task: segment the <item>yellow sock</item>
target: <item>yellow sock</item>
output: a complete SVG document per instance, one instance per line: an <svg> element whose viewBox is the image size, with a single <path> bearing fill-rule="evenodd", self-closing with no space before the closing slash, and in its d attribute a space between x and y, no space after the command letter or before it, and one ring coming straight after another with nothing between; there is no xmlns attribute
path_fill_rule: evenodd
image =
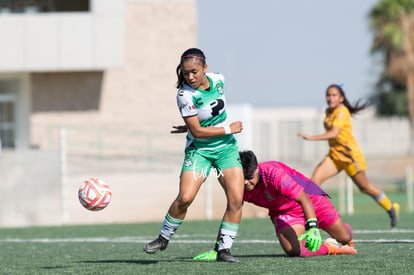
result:
<svg viewBox="0 0 414 275"><path fill-rule="evenodd" d="M387 211L390 211L392 208L392 203L387 196L382 190L381 192L375 199L379 205Z"/></svg>

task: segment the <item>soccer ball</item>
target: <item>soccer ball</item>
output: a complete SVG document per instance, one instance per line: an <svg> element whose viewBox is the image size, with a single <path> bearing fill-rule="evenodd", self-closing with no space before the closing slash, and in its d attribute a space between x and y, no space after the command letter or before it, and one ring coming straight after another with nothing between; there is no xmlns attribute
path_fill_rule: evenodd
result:
<svg viewBox="0 0 414 275"><path fill-rule="evenodd" d="M108 206L112 196L112 191L109 185L106 184L103 180L95 178L89 178L82 183L78 191L78 197L80 202L83 207L89 210L94 211L98 211L103 209Z"/></svg>

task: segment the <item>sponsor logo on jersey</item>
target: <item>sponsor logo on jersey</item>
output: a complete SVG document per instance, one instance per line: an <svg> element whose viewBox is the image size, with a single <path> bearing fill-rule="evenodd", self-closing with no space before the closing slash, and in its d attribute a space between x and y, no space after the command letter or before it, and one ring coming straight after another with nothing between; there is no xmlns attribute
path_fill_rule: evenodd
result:
<svg viewBox="0 0 414 275"><path fill-rule="evenodd" d="M187 105L186 108L188 112L190 112L195 109L195 106L193 105Z"/></svg>
<svg viewBox="0 0 414 275"><path fill-rule="evenodd" d="M281 221L287 222L294 219L293 218L291 215L286 214L284 215L280 215L279 218Z"/></svg>
<svg viewBox="0 0 414 275"><path fill-rule="evenodd" d="M193 105L191 105L187 103L183 104L182 102L180 105L179 103L179 107L182 111L183 110L187 112L190 112L194 110L195 110L195 106Z"/></svg>
<svg viewBox="0 0 414 275"><path fill-rule="evenodd" d="M180 109L186 108L185 107L189 104L183 103L179 102L181 103L178 104Z"/></svg>
<svg viewBox="0 0 414 275"><path fill-rule="evenodd" d="M199 106L203 105L202 98L200 97L198 98L196 98L195 101L195 105Z"/></svg>
<svg viewBox="0 0 414 275"><path fill-rule="evenodd" d="M185 165L184 163L185 167L188 167L192 165L193 163L191 159L186 159L185 161Z"/></svg>

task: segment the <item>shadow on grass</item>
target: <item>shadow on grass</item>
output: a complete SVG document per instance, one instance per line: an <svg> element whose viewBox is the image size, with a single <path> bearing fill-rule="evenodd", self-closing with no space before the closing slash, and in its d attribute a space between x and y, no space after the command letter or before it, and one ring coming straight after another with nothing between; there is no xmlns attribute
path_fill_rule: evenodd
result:
<svg viewBox="0 0 414 275"><path fill-rule="evenodd" d="M50 270L57 269L64 269L69 267L67 266L48 266L40 268L43 269Z"/></svg>
<svg viewBox="0 0 414 275"><path fill-rule="evenodd" d="M235 257L242 258L283 258L281 257L285 258L288 256L285 254L260 254L262 255L253 254L251 255L235 255Z"/></svg>
<svg viewBox="0 0 414 275"><path fill-rule="evenodd" d="M248 255L244 254L244 255L233 254L234 257L242 259L256 258L271 258L269 259L276 258L285 258L288 256L285 254L254 254ZM190 258L176 258L176 260L179 260L189 262L213 262L216 260L194 260Z"/></svg>
<svg viewBox="0 0 414 275"><path fill-rule="evenodd" d="M170 263L179 261L184 262L213 262L216 260L193 260L192 258L182 257L179 257L171 259L165 260L167 259L153 260L110 260L80 261L77 263L122 263L135 264L144 265L160 263ZM288 257L284 254L262 254L260 255L254 254L250 255L234 255L235 257L240 258L247 258L245 259L252 258L284 258Z"/></svg>
<svg viewBox="0 0 414 275"><path fill-rule="evenodd" d="M91 260L89 261L78 261L78 263L120 263L137 264L144 265L151 264L155 264L159 262L171 262L174 260L97 260L93 261Z"/></svg>

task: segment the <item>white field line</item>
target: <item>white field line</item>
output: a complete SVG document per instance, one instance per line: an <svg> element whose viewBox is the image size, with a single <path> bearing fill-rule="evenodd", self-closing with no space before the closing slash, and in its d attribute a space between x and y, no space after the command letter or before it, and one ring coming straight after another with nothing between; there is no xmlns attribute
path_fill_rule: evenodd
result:
<svg viewBox="0 0 414 275"><path fill-rule="evenodd" d="M354 230L353 232L358 234L362 234L383 233L414 233L414 229L399 229L393 228L395 229L379 230Z"/></svg>
<svg viewBox="0 0 414 275"><path fill-rule="evenodd" d="M414 233L414 229L400 229L395 228L391 229L371 230L353 230L353 233L359 234L363 234L388 233L392 234L399 233ZM190 235L184 234L179 234L179 233L173 236L176 238L177 237L185 238L186 237L209 237L214 235L208 234L194 234Z"/></svg>
<svg viewBox="0 0 414 275"><path fill-rule="evenodd" d="M154 237L144 236L138 236L136 237L128 236L126 237L119 237L115 238L103 237L73 238L35 238L31 239L19 238L10 238L0 239L0 243L146 243L152 241ZM214 241L215 235L200 235L196 234L192 235L180 234L176 234L172 240L176 243L211 243ZM393 238L387 239L382 237L381 239L353 239L356 243L360 242L371 243L414 243L414 236L410 239L403 239ZM414 229L391 229L389 230L355 230L354 233L359 235L362 234L371 234L376 233L381 234L386 233L394 235L404 233L414 233ZM265 240L267 239L259 240L260 239L248 240L238 239L237 242L242 243L278 243L277 239L271 240ZM187 241L186 238L192 238ZM198 238L198 240L194 240L194 238Z"/></svg>
<svg viewBox="0 0 414 275"><path fill-rule="evenodd" d="M8 239L1 239L0 243L139 243L144 244L153 240L151 239L143 240L145 239L123 238L70 238L66 239L62 238L51 239L47 238L37 239L26 239L10 238ZM414 243L414 239L373 239L369 240L359 239L354 239L354 243ZM263 244L280 243L276 240L237 240L238 243L248 243L246 244L261 243ZM186 240L174 239L173 243L185 243L198 244L205 243L210 244L213 242L210 240Z"/></svg>

